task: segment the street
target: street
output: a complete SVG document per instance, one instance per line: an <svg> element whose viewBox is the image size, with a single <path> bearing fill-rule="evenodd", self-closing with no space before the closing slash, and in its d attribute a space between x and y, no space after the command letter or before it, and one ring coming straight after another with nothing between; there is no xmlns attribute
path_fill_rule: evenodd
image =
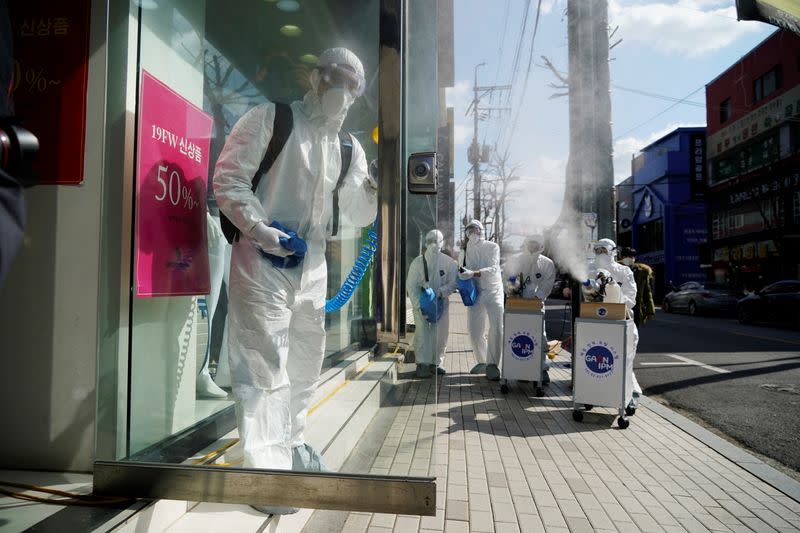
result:
<svg viewBox="0 0 800 533"><path fill-rule="evenodd" d="M640 342L635 364L635 372L645 395L692 415L706 426L717 430L745 446L800 473L800 331L762 326L740 325L736 319L668 314L659 309L655 318L640 329ZM569 334L569 325L561 334L565 316L569 315L563 301L550 301L548 305L547 331L549 340L561 339Z"/></svg>

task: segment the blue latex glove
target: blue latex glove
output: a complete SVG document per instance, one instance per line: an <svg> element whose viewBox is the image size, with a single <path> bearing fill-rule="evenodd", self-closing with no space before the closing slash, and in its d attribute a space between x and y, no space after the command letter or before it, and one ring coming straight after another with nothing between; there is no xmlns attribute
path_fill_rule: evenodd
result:
<svg viewBox="0 0 800 533"><path fill-rule="evenodd" d="M298 265L302 262L307 251L307 245L305 241L299 237L295 231L290 230L275 220L269 226L284 232L290 238L280 237L279 241L282 247L295 253L285 257L282 257L265 252L259 249L260 254L265 258L270 260L273 266L277 268L292 268Z"/></svg>

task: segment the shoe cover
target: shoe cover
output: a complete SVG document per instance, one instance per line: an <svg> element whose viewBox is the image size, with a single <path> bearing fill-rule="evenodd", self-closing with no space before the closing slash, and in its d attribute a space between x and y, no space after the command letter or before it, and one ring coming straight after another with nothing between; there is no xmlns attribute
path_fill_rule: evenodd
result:
<svg viewBox="0 0 800 533"><path fill-rule="evenodd" d="M212 379L210 375L206 373L199 373L196 382L196 395L202 398L227 398L228 394L225 390L221 389Z"/></svg>
<svg viewBox="0 0 800 533"><path fill-rule="evenodd" d="M298 508L288 507L283 507L260 505L251 505L251 507L262 513L272 515L282 515L295 514L300 510Z"/></svg>
<svg viewBox="0 0 800 533"><path fill-rule="evenodd" d="M292 447L292 470L296 471L315 472L331 472L325 463L323 458L314 448L307 444Z"/></svg>
<svg viewBox="0 0 800 533"><path fill-rule="evenodd" d="M498 381L500 377L500 372L498 366L493 364L486 365L486 376L489 380L494 381Z"/></svg>
<svg viewBox="0 0 800 533"><path fill-rule="evenodd" d="M487 364L483 363L478 363L470 370L470 374L481 374L485 373Z"/></svg>
<svg viewBox="0 0 800 533"><path fill-rule="evenodd" d="M416 368L415 374L417 378L427 378L431 376L430 366L427 364L418 364Z"/></svg>

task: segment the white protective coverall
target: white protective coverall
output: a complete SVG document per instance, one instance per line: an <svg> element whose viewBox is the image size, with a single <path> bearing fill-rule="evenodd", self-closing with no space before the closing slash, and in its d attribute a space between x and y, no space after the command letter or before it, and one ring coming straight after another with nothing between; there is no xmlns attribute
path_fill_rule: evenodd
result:
<svg viewBox="0 0 800 533"><path fill-rule="evenodd" d="M499 365L502 351L502 329L504 305L503 306L504 295L500 262L500 250L498 245L483 238L481 224L479 237L467 241L466 250L462 249L459 255L458 265L474 272L480 272L480 277L475 277L478 281L478 298L474 305L467 308L468 316L468 326L474 354L478 364ZM485 332L487 317L489 322L488 341Z"/></svg>
<svg viewBox="0 0 800 533"><path fill-rule="evenodd" d="M422 254L415 258L409 267L407 278L407 294L412 304L415 326L414 348L417 364L443 365L449 330L449 297L456 289L456 282L458 271L456 262L449 256L441 252L444 236L437 230L432 230L426 237L427 246L424 254L428 270L428 281L425 280L425 265ZM423 288L431 288L443 302L443 313L436 323L429 323L420 310L419 295Z"/></svg>
<svg viewBox="0 0 800 533"><path fill-rule="evenodd" d="M543 302L542 311L545 311L544 302L551 293L555 280L556 270L553 260L542 254L544 239L541 235L533 235L525 239L523 246L523 251L508 262L506 280L511 276L520 276L525 283L522 294L522 298L537 298ZM549 348L545 331L543 335L542 349L546 354ZM545 366L549 368L549 359L545 358Z"/></svg>
<svg viewBox="0 0 800 533"><path fill-rule="evenodd" d="M313 88L303 99L292 103L293 129L284 147L254 193L251 189L251 181L266 151L272 132L275 106L270 102L249 110L234 126L217 163L213 183L219 207L243 234L232 249L230 274L228 343L233 393L237 402L237 414L244 451L244 467L292 469L292 448L303 445L307 413L321 369L325 347L324 308L327 279L327 267L325 257L327 226L332 214L332 194L339 176L341 164L340 144L337 135L347 114L347 105L333 116L323 113L323 99L316 93L320 78L312 76ZM363 147L353 138L352 161L338 198L342 219L362 228L376 219L377 195L374 184L367 176L367 164ZM278 221L306 241L308 249L303 262L295 268L279 269L262 257L248 235L258 224ZM349 66L363 76L363 68L355 54L339 47L322 53L319 60Z"/></svg>
<svg viewBox="0 0 800 533"><path fill-rule="evenodd" d="M627 315L632 317L632 310L636 304L637 287L632 270L626 266L616 262L614 257L615 243L610 239L601 239L597 245L606 248L607 253L595 254L595 268L604 269L610 272L612 278L621 285L622 299L626 306ZM628 331L628 344L631 348L628 355L632 361L635 357L639 338L638 329L632 319ZM633 392L637 397L642 391L634 373L632 377Z"/></svg>

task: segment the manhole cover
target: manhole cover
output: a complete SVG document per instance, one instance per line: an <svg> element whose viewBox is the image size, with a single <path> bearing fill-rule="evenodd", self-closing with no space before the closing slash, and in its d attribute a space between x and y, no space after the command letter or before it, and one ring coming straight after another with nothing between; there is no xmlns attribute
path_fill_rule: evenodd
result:
<svg viewBox="0 0 800 533"><path fill-rule="evenodd" d="M793 385L764 384L762 384L759 386L763 389L778 392L800 395L800 387Z"/></svg>

